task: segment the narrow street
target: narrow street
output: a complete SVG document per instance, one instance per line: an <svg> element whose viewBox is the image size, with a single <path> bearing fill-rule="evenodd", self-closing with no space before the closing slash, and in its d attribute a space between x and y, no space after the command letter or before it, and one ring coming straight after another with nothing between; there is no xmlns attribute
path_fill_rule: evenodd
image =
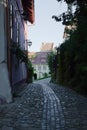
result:
<svg viewBox="0 0 87 130"><path fill-rule="evenodd" d="M47 79L43 80L37 81L32 84L21 86L19 90L16 93L14 97L14 102L10 103L11 104L1 105L0 108L0 130L87 130L87 98L77 94L77 93L67 88L60 86L54 84L49 82L50 80L51 79Z"/></svg>

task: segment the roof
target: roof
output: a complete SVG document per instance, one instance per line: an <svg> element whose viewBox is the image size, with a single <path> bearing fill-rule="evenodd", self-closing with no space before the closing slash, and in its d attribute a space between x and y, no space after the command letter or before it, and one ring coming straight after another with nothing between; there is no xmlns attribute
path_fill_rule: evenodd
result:
<svg viewBox="0 0 87 130"><path fill-rule="evenodd" d="M42 43L40 51L52 51L53 49L53 47L54 43Z"/></svg>
<svg viewBox="0 0 87 130"><path fill-rule="evenodd" d="M36 56L35 57L31 59L32 64L47 64L47 57L48 53L51 53L49 52L36 52L35 54Z"/></svg>
<svg viewBox="0 0 87 130"><path fill-rule="evenodd" d="M24 20L28 20L29 22L34 23L34 0L21 0L22 2L24 13L23 11Z"/></svg>

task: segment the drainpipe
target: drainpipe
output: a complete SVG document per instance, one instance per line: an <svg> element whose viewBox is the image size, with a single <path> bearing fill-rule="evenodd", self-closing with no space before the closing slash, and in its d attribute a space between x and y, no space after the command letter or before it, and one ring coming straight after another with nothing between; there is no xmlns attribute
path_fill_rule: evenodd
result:
<svg viewBox="0 0 87 130"><path fill-rule="evenodd" d="M4 102L9 103L12 101L11 87L10 84L8 72L7 65L7 44L6 29L6 14L7 0L0 0L0 103Z"/></svg>

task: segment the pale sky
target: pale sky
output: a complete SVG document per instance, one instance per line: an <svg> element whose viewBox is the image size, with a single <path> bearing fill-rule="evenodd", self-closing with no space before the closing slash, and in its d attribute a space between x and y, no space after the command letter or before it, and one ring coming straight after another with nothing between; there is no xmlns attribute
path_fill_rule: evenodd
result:
<svg viewBox="0 0 87 130"><path fill-rule="evenodd" d="M52 18L53 15L59 15L63 12L67 10L67 7L65 3L57 2L57 0L35 0L35 23L33 25L27 26L29 27L28 30L28 38L32 41L32 45L29 49L29 51L35 51L35 52L39 51L41 46L42 42L53 42L54 44L54 46L59 46L59 44L63 42L63 37L64 27L61 22L57 22L53 19Z"/></svg>

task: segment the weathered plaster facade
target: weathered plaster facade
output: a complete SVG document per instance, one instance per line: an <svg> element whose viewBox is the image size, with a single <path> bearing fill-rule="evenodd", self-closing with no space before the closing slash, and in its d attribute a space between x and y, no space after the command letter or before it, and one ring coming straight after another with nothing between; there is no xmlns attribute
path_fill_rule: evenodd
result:
<svg viewBox="0 0 87 130"><path fill-rule="evenodd" d="M12 101L11 89L9 80L8 76L7 61L7 48L6 44L7 46L7 42L6 38L7 40L6 34L7 36L6 31L6 22L5 24L6 20L6 13L7 1L5 0L0 0L0 98L4 99L3 98L6 100L7 104L8 103Z"/></svg>
<svg viewBox="0 0 87 130"><path fill-rule="evenodd" d="M26 37L25 36L25 24L26 24L21 14L23 9L22 7L21 0L17 1L18 0L9 0L9 10L10 14L9 12L10 21L11 25L10 26L11 38L10 36L11 41L11 45L20 45L21 49L24 50L25 50ZM27 74L26 70L27 72L26 68L25 63L21 62L18 61L16 55L12 53L11 54L11 60L10 58L11 69L12 85L13 89L15 85L16 84L20 82L26 81L27 76L26 72Z"/></svg>
<svg viewBox="0 0 87 130"><path fill-rule="evenodd" d="M20 46L22 50L27 52L26 48L29 48L26 46L27 36L26 37L27 33L26 27L27 25L27 21L31 22L33 25L34 19L34 0L28 0L27 2L24 0L0 0L0 103L1 105L2 101L9 103L12 101L12 94L13 86L15 86L15 84L20 82L22 81L26 82L27 76L28 78L27 69L25 63L23 62L18 61L17 55L12 52L12 48L13 44L20 45Z"/></svg>

